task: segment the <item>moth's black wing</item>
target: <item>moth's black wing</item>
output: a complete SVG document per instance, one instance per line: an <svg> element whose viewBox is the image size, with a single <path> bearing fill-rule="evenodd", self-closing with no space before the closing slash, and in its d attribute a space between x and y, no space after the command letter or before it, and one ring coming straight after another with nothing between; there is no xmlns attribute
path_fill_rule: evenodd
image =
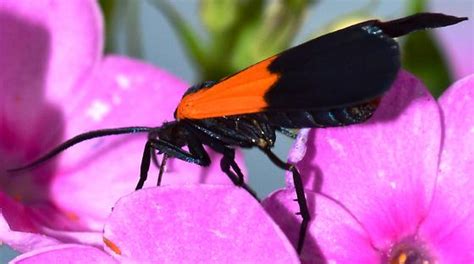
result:
<svg viewBox="0 0 474 264"><path fill-rule="evenodd" d="M265 99L268 104L266 111L258 115L263 116L276 126L295 128L302 127L335 126L361 122L367 119L375 110L376 104L375 100L385 93L394 81L400 68L400 53L398 43L392 38L404 35L416 30L428 28L441 27L457 23L466 19L440 14L422 13L400 19L386 22L381 22L377 20L366 21L320 37L285 51L278 55L268 67L269 71L280 76L265 95Z"/></svg>

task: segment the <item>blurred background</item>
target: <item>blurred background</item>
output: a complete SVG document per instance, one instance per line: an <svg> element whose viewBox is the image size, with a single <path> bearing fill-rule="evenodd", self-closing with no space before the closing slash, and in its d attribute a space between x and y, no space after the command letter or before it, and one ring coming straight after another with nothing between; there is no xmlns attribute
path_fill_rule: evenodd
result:
<svg viewBox="0 0 474 264"><path fill-rule="evenodd" d="M177 76L191 85L206 80L217 80L285 49L321 35L358 22L371 19L390 20L418 12L440 12L457 16L468 16L470 20L445 30L428 31L415 33L401 39L404 68L412 72L422 79L435 96L439 96L453 81L474 72L474 0L308 0L140 0L101 0L106 28L106 43L105 52L126 55L144 60ZM256 150L244 150L246 164L249 174L250 184L257 192L260 197L264 197L277 188L284 185L284 172L275 167L263 154ZM293 140L278 134L275 151L284 160ZM0 246L0 263L5 263L17 254L5 246Z"/></svg>

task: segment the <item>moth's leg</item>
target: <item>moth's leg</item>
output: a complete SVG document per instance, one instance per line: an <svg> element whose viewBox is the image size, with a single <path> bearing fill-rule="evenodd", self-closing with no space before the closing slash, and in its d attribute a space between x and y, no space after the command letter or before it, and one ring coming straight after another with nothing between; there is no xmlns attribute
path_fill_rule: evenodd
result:
<svg viewBox="0 0 474 264"><path fill-rule="evenodd" d="M151 161L151 156L152 150L157 150L162 153L168 156L177 158L191 163L195 163L201 166L207 166L211 163L208 155L203 147L198 145L192 144L188 145L190 152L184 150L177 146L176 146L169 142L159 139L149 139L145 145L140 168L140 176L138 184L137 182L136 190L141 189L146 181Z"/></svg>
<svg viewBox="0 0 474 264"><path fill-rule="evenodd" d="M221 165L221 169L231 180L234 184L245 189L246 191L256 199L259 200L255 191L250 188L251 187L247 185L244 180L244 176L241 171L240 167L238 165L235 161L235 151L234 149L226 148L226 149L223 154L220 165Z"/></svg>
<svg viewBox="0 0 474 264"><path fill-rule="evenodd" d="M300 173L294 165L287 163L283 161L279 158L269 149L261 149L269 158L275 165L285 170L292 172L295 190L296 192L298 205L300 210L297 214L301 215L302 220L299 233L299 237L297 247L297 252L301 253L304 243L307 231L308 224L311 218L308 207L307 202L304 191L304 188Z"/></svg>
<svg viewBox="0 0 474 264"><path fill-rule="evenodd" d="M245 189L247 191L255 198L258 200L256 193L246 184L244 180L244 176L241 171L238 165L235 161L235 150L226 146L226 144L234 144L238 145L239 141L228 136L229 134L236 133L232 129L223 134L213 131L194 123L184 123L192 132L193 136L189 136L189 144L194 140L198 140L201 144L205 144L215 151L223 155L220 165L221 165L221 169L229 178L234 184Z"/></svg>
<svg viewBox="0 0 474 264"><path fill-rule="evenodd" d="M167 163L168 156L167 154L163 154L163 157L161 162L159 166L159 172L157 182L157 186L160 186L161 184L163 174L166 167L166 163ZM156 158L156 155L155 156Z"/></svg>
<svg viewBox="0 0 474 264"><path fill-rule="evenodd" d="M151 158L154 165L158 168L160 168L161 164L158 160L157 158L157 154L155 150L151 150Z"/></svg>

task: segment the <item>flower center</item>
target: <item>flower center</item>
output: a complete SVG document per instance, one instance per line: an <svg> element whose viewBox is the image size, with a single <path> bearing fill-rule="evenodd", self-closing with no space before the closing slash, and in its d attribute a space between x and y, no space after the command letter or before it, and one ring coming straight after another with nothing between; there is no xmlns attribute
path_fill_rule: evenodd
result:
<svg viewBox="0 0 474 264"><path fill-rule="evenodd" d="M393 246L389 251L387 255L389 260L384 263L395 264L431 264L436 263L432 257L428 252L424 244L414 238L410 238L401 241Z"/></svg>
<svg viewBox="0 0 474 264"><path fill-rule="evenodd" d="M404 251L398 252L398 254L391 258L390 263L391 264L429 264L431 263L429 259L424 257L424 256L415 250L410 250L408 251Z"/></svg>

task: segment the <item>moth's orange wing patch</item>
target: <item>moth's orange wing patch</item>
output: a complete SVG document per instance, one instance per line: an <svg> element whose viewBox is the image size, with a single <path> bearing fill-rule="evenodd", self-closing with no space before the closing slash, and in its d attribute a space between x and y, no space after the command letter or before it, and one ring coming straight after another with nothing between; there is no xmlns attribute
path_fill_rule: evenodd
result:
<svg viewBox="0 0 474 264"><path fill-rule="evenodd" d="M274 56L249 67L236 74L224 79L208 89L203 89L185 96L181 101L177 108L176 119L200 119L243 114L254 113L262 111L267 105L264 99L264 95L269 89L278 79L278 75L268 71L268 67L277 56Z"/></svg>

